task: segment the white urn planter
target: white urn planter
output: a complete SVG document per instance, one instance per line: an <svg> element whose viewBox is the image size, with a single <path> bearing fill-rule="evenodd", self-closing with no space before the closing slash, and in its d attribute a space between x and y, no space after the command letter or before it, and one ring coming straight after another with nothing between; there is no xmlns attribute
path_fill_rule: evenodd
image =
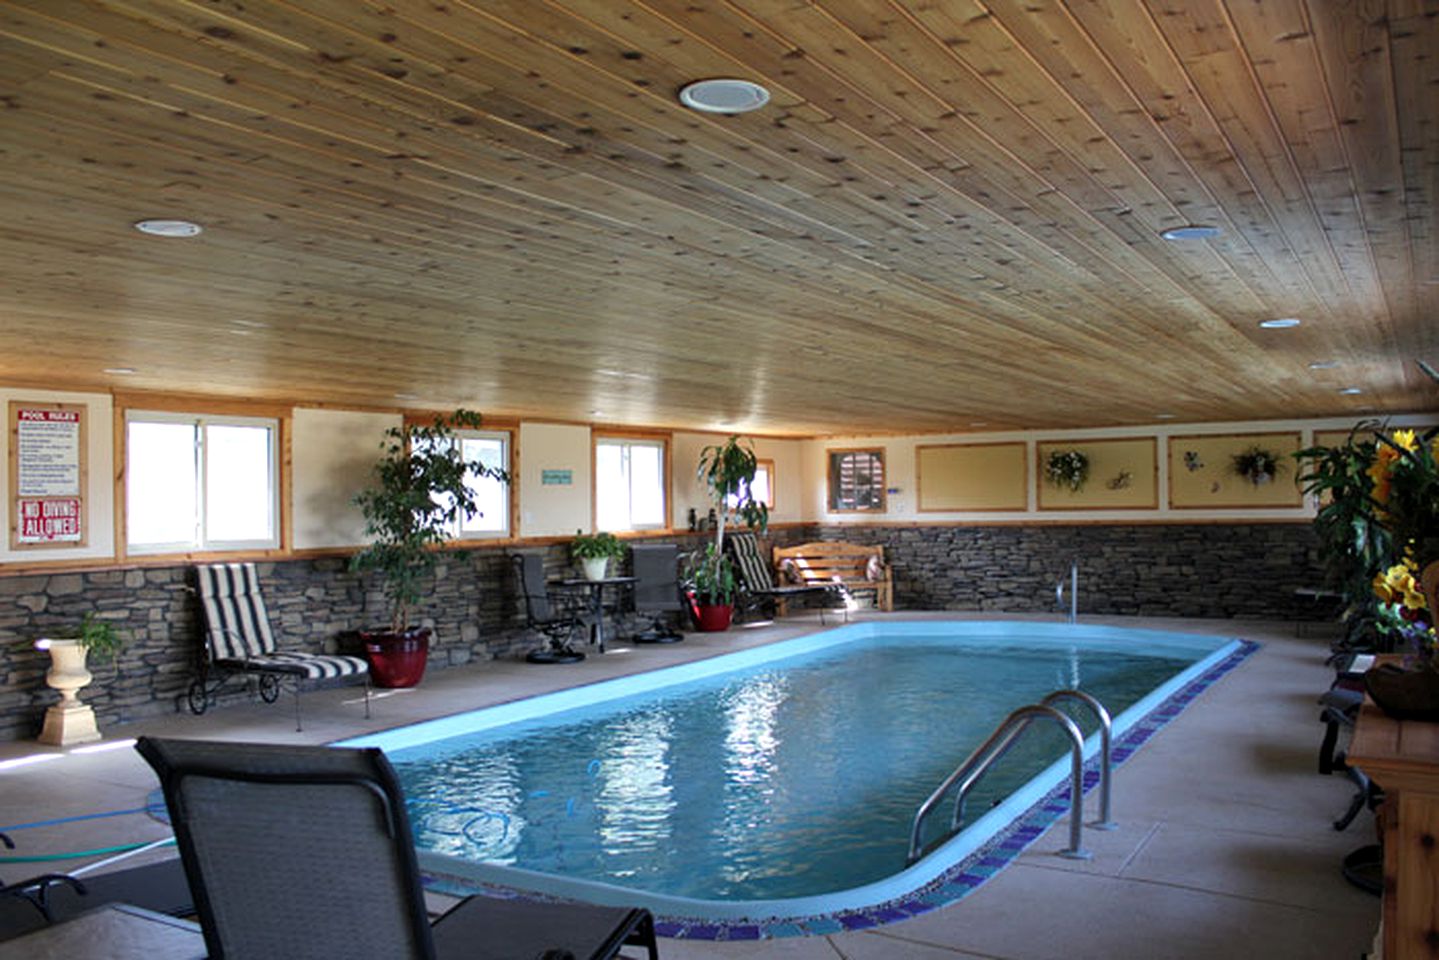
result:
<svg viewBox="0 0 1439 960"><path fill-rule="evenodd" d="M92 681L92 675L86 668L87 648L77 640L57 639L43 639L36 642L36 649L48 650L52 664L45 677L47 685L59 692L61 700L47 709L39 742L60 746L91 742L101 739L92 707L81 702L76 693Z"/></svg>
<svg viewBox="0 0 1439 960"><path fill-rule="evenodd" d="M592 558L584 558L580 560L582 570L586 579L593 581L605 579L609 557L594 557Z"/></svg>

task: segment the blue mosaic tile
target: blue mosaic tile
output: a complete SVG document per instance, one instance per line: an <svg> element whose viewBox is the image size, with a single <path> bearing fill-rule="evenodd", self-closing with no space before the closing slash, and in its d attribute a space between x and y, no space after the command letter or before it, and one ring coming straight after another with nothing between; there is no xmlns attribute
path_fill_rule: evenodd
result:
<svg viewBox="0 0 1439 960"><path fill-rule="evenodd" d="M865 914L859 913L839 914L836 918L845 930L856 930L872 928L880 924L877 920Z"/></svg>
<svg viewBox="0 0 1439 960"><path fill-rule="evenodd" d="M758 925L748 924L742 924L727 928L727 933L726 940L756 940L761 939L761 929Z"/></svg>
<svg viewBox="0 0 1439 960"><path fill-rule="evenodd" d="M807 935L825 935L841 933L845 928L838 920L831 918L813 918L804 920L803 926Z"/></svg>

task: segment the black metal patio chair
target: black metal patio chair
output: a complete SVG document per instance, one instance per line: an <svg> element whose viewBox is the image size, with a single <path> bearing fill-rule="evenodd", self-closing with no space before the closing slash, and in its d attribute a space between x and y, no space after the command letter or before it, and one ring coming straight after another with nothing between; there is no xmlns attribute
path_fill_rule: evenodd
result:
<svg viewBox="0 0 1439 960"><path fill-rule="evenodd" d="M650 960L658 957L652 916L645 909L472 896L433 922L429 921L403 791L392 766L380 750L141 738L135 747L159 775L210 960L369 960L464 958L471 960L528 960L539 957L612 958L627 944L647 948Z"/></svg>

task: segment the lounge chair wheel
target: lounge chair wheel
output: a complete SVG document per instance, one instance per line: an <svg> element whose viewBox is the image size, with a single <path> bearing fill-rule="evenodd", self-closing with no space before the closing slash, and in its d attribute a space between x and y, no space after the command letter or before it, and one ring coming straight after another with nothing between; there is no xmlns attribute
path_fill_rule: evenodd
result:
<svg viewBox="0 0 1439 960"><path fill-rule="evenodd" d="M275 703L279 696L280 690L279 678L273 674L263 674L259 677L258 684L259 694L262 700L269 705Z"/></svg>
<svg viewBox="0 0 1439 960"><path fill-rule="evenodd" d="M210 700L204 682L197 679L189 685L187 693L187 702L191 713L198 716L204 714L210 705Z"/></svg>

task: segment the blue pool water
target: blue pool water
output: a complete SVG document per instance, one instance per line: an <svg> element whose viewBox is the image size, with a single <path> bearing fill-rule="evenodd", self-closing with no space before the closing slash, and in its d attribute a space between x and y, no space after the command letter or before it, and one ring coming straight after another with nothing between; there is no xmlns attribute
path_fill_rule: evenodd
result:
<svg viewBox="0 0 1439 960"><path fill-rule="evenodd" d="M1059 688L1080 688L1100 698L1123 725L1227 643L1220 638L1044 624L928 622L859 624L753 650L351 741L385 747L404 783L418 846L428 859L487 866L524 880L533 873L578 882L689 903L818 902L839 892L870 887L903 872L910 823L917 805L1012 710ZM984 781L968 805L972 819L1024 788L1042 791L1052 784L1031 782L1065 754L1058 732L1037 727ZM1075 713L1087 735L1094 730L1091 718Z"/></svg>

